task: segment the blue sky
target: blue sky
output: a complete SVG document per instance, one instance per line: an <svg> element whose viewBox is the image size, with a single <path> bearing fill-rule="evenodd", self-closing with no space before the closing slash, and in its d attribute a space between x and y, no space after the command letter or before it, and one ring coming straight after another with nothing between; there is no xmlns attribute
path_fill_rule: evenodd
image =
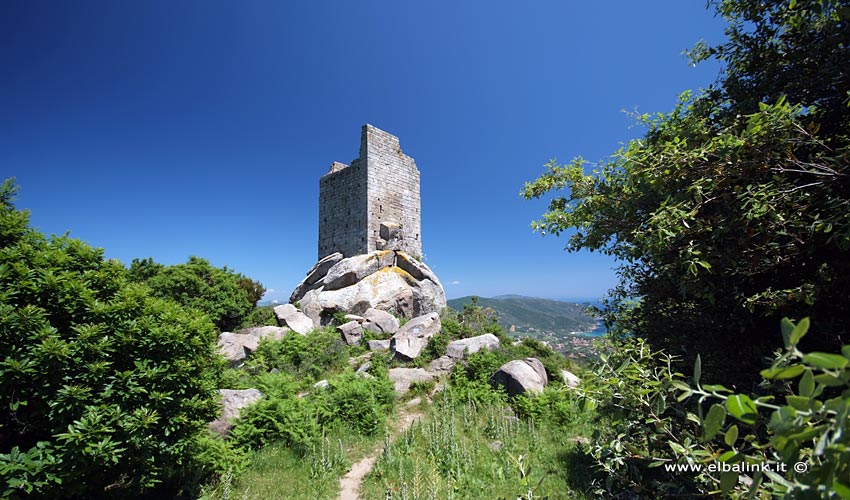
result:
<svg viewBox="0 0 850 500"><path fill-rule="evenodd" d="M621 110L669 111L680 91L705 87L717 77L717 65L690 66L681 52L699 40L722 41L723 22L704 9L705 1L523 2L455 2L111 1L54 2L15 0L0 2L0 178L15 176L21 188L17 206L32 210L32 223L46 233L71 233L127 264L136 256L174 265L194 254L246 274L273 290L267 298L285 299L317 258L318 180L333 161L349 162L358 155L360 126L369 122L400 137L403 150L415 158L421 172L423 250L429 265L439 275L449 297L514 293L554 298L597 297L616 282L611 258L596 254L563 252L565 240L533 234L528 225L545 210L546 200L527 202L517 196L524 182L539 176L550 157L565 161L577 155L598 161L641 132Z"/></svg>

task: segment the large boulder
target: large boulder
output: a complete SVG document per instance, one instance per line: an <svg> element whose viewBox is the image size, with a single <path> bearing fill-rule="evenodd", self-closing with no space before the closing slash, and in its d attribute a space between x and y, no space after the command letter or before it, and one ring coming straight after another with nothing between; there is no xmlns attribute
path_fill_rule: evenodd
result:
<svg viewBox="0 0 850 500"><path fill-rule="evenodd" d="M446 374L451 373L452 370L457 361L449 356L442 356L431 361L428 368L428 371L437 374Z"/></svg>
<svg viewBox="0 0 850 500"><path fill-rule="evenodd" d="M336 252L325 257L319 260L307 274L305 278L296 288L291 295L290 302L295 303L303 297L306 292L323 284L322 280L331 267L343 259L343 254Z"/></svg>
<svg viewBox="0 0 850 500"><path fill-rule="evenodd" d="M363 321L361 324L363 329L382 334L391 335L397 332L400 326L399 319L387 312L379 309L369 308L363 314Z"/></svg>
<svg viewBox="0 0 850 500"><path fill-rule="evenodd" d="M350 321L338 327L346 344L352 346L359 345L364 333L362 328L357 321Z"/></svg>
<svg viewBox="0 0 850 500"><path fill-rule="evenodd" d="M366 254L358 255L341 260L330 268L323 279L323 286L324 290L337 290L354 284L373 274L381 269L393 266L395 261L395 255L394 251L382 250Z"/></svg>
<svg viewBox="0 0 850 500"><path fill-rule="evenodd" d="M328 269L326 274L311 285L299 286L290 298L292 303L298 302L302 310L317 326L329 324L335 312L342 312L364 316L364 327L371 329L379 326L379 321L365 317L366 310L375 309L409 318L440 311L446 307L445 293L438 279L429 268L401 251L382 250L339 260ZM388 323L380 326L382 333L391 333L392 325Z"/></svg>
<svg viewBox="0 0 850 500"><path fill-rule="evenodd" d="M391 341L392 340L388 339L384 340L367 340L367 348L371 351L386 351L390 349L390 345Z"/></svg>
<svg viewBox="0 0 850 500"><path fill-rule="evenodd" d="M513 360L501 366L500 368L490 379L491 384L498 387L504 387L509 396L514 396L526 393L541 393L548 382L548 378L543 364L536 358L526 358L522 360Z"/></svg>
<svg viewBox="0 0 850 500"><path fill-rule="evenodd" d="M421 368L393 368L388 371L388 377L394 384L395 391L402 395L408 392L412 382L430 381L436 378L436 375Z"/></svg>
<svg viewBox="0 0 850 500"><path fill-rule="evenodd" d="M275 307L274 310L279 325L288 327L300 334L305 335L314 329L314 321L291 304L284 304Z"/></svg>
<svg viewBox="0 0 850 500"><path fill-rule="evenodd" d="M429 339L441 331L440 317L436 312L417 317L409 321L396 332L391 339L390 344L390 349L396 358L403 361L410 361L418 357L423 349L427 346Z"/></svg>
<svg viewBox="0 0 850 500"><path fill-rule="evenodd" d="M461 359L465 358L467 354L471 354L483 349L488 350L492 350L498 348L500 344L499 339L493 334L488 333L478 336L453 341L448 344L446 353L448 357L455 359Z"/></svg>
<svg viewBox="0 0 850 500"><path fill-rule="evenodd" d="M577 376L569 371L565 370L561 370L560 374L565 385L571 388L574 388L581 384L581 379Z"/></svg>
<svg viewBox="0 0 850 500"><path fill-rule="evenodd" d="M220 417L209 424L210 429L218 433L223 435L227 434L233 425L232 420L238 417L241 410L262 398L263 394L258 390L254 388L241 390L219 389L222 411Z"/></svg>

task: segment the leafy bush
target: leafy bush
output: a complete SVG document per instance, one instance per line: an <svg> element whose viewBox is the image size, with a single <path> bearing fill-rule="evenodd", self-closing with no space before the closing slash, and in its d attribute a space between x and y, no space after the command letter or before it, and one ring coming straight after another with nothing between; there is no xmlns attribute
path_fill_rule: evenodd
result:
<svg viewBox="0 0 850 500"><path fill-rule="evenodd" d="M581 411L578 402L578 397L574 395L573 390L562 386L555 388L551 386L547 386L542 394L536 395L520 395L511 400L511 405L518 416L532 419L536 421L547 421L559 426L574 424L588 414Z"/></svg>
<svg viewBox="0 0 850 500"><path fill-rule="evenodd" d="M278 441L299 453L304 454L316 445L326 431L336 427L350 429L361 435L373 435L383 428L384 423L392 408L394 394L391 382L385 377L360 378L349 371L329 380L329 385L323 389L316 389L306 397L297 397L293 391L281 390L279 385L265 384L266 397L244 411L236 422L231 434L239 445L256 449ZM266 380L288 381L292 379L288 375L268 374Z"/></svg>
<svg viewBox="0 0 850 500"><path fill-rule="evenodd" d="M360 378L349 371L329 380L329 387L313 395L311 399L315 401L319 423L325 426L343 425L354 430L359 434L368 436L376 434L383 426L385 420L391 411L395 395L392 384L388 378L373 376L369 378Z"/></svg>
<svg viewBox="0 0 850 500"><path fill-rule="evenodd" d="M498 337L502 344L507 344L510 340L504 330L498 322L498 318L494 309L478 306L478 297L472 297L470 304L464 304L462 311L458 312L450 308L444 309L441 314L441 320L442 332L447 335L449 341L480 335L486 333L491 333Z"/></svg>
<svg viewBox="0 0 850 500"><path fill-rule="evenodd" d="M205 259L193 256L185 263L172 266L165 266L156 263L151 259L134 259L129 270L130 278L150 286L155 296L173 300L208 314L219 331L232 331L238 329L245 319L254 311L256 302L261 297L264 290L261 285L225 267L221 268L214 267Z"/></svg>
<svg viewBox="0 0 850 500"><path fill-rule="evenodd" d="M243 320L238 329L260 326L278 326L277 318L274 312L273 306L262 306L254 308Z"/></svg>
<svg viewBox="0 0 850 500"><path fill-rule="evenodd" d="M754 381L751 368L781 345L771 332L782 317L818 317L818 334L807 337L807 349L835 350L850 333L850 219L847 208L850 198L850 113L846 61L850 60L850 16L846 1L802 0L713 0L708 3L729 23L724 42L712 47L700 43L691 54L695 62L712 58L724 65L716 84L694 96L685 92L672 113L637 117L647 132L592 169L580 156L565 166L551 162L539 179L526 185L522 195L530 199L558 190L535 229L546 235L570 231L568 250L590 249L613 255L622 263L620 285L614 290L609 325L644 338L690 366L699 352L706 371L714 380L740 384ZM635 308L628 307L635 297L641 297Z"/></svg>
<svg viewBox="0 0 850 500"><path fill-rule="evenodd" d="M777 356L771 367L760 372L764 379L761 391L778 395L749 395L736 393L720 385L702 384L698 360L691 385L671 370L669 357L649 350L643 342L633 341L604 360L600 379L587 384L586 403L601 402L600 411L607 419L595 436L590 452L606 475L605 490L612 495L620 491L640 491L643 498L655 498L673 495L705 495L718 490L732 498L846 498L850 493L850 435L846 432L850 413L850 348L845 347L840 354L818 352L802 353L797 344L808 331L809 321L805 319L796 325L785 318L782 323L783 340L786 346Z"/></svg>
<svg viewBox="0 0 850 500"><path fill-rule="evenodd" d="M324 374L330 371L340 371L347 366L349 348L341 341L339 333L332 327L327 329L311 331L307 335L289 334L280 340L268 339L263 339L257 349L252 355L249 361L249 367L256 370L267 371L274 369L287 372L297 376L304 377L314 381Z"/></svg>
<svg viewBox="0 0 850 500"><path fill-rule="evenodd" d="M288 447L293 448L302 453L306 453L314 439L321 434L313 408L308 400L295 397L284 398L274 397L266 397L241 412L231 432L231 436L239 445L255 449L265 446L274 442L281 441Z"/></svg>
<svg viewBox="0 0 850 500"><path fill-rule="evenodd" d="M445 331L441 331L428 339L428 342L417 360L421 359L423 366L435 359L445 355L447 351L447 347L451 340L450 335Z"/></svg>
<svg viewBox="0 0 850 500"><path fill-rule="evenodd" d="M171 301L153 297L149 288L127 282L127 272L119 262L103 259L103 251L67 237L47 238L28 226L28 213L14 209L12 198L16 189L9 180L0 187L0 426L0 496L27 494L42 497L97 497L110 495L125 497L145 492L156 486L176 490L182 478L197 466L191 455L197 435L215 415L214 383L219 366L213 350L214 328L209 321Z"/></svg>

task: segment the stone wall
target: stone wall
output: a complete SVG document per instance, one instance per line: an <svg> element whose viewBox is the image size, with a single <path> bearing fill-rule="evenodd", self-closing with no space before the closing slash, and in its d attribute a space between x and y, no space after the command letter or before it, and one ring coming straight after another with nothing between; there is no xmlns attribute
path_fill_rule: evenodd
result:
<svg viewBox="0 0 850 500"><path fill-rule="evenodd" d="M367 232L368 228L367 211L367 185L366 166L364 162L356 161L349 166L335 162L331 167L330 172L320 179L319 226L318 255L320 259L334 252L342 252L346 257L367 252Z"/></svg>
<svg viewBox="0 0 850 500"><path fill-rule="evenodd" d="M365 148L368 167L368 250L402 250L421 259L420 188L420 174L413 159L402 152L397 137L367 124L363 130L361 150ZM391 238L386 238L388 232Z"/></svg>
<svg viewBox="0 0 850 500"><path fill-rule="evenodd" d="M422 256L420 213L420 174L413 159L402 152L397 137L367 124L362 127L360 158L353 161L350 166L335 162L328 173L320 181L319 259L334 252L342 252L346 257L382 249L401 250L417 257Z"/></svg>

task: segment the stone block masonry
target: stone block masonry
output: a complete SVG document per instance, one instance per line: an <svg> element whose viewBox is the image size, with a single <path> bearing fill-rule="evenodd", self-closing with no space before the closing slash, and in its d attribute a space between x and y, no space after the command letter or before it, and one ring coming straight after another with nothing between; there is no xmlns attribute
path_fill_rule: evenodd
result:
<svg viewBox="0 0 850 500"><path fill-rule="evenodd" d="M418 258L422 255L421 235L420 174L413 159L402 152L398 138L369 124L362 126L360 157L352 161L350 165L334 162L327 174L320 179L318 259L339 251L346 257L378 250L401 250Z"/></svg>

